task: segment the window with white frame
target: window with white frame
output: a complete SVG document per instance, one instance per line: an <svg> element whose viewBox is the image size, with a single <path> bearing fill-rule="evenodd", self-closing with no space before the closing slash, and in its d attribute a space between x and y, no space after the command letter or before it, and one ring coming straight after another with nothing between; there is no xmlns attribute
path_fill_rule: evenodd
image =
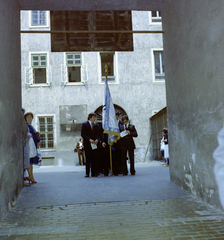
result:
<svg viewBox="0 0 224 240"><path fill-rule="evenodd" d="M40 11L34 10L32 11L31 12L31 26L47 26L47 12L45 11Z"/></svg>
<svg viewBox="0 0 224 240"><path fill-rule="evenodd" d="M115 81L115 53L113 52L108 52L106 53L102 52L100 53L101 69L101 80L104 81L105 81L106 77L106 70L107 72L107 80L110 81Z"/></svg>
<svg viewBox="0 0 224 240"><path fill-rule="evenodd" d="M25 80L26 84L33 85L37 85L35 86L42 85L49 85L51 81L51 69L49 65L48 67L48 58L47 53L30 53L30 67L26 67L25 70L26 78Z"/></svg>
<svg viewBox="0 0 224 240"><path fill-rule="evenodd" d="M31 65L33 69L33 83L36 84L42 84L47 83L47 77L46 73L47 63L47 54L32 54L31 57Z"/></svg>
<svg viewBox="0 0 224 240"><path fill-rule="evenodd" d="M66 53L66 62L68 74L68 82L70 83L77 82L81 82L81 73L82 57L81 53Z"/></svg>
<svg viewBox="0 0 224 240"><path fill-rule="evenodd" d="M154 49L153 53L154 63L154 69L155 81L160 81L165 80L165 73L164 66L163 51L155 51Z"/></svg>
<svg viewBox="0 0 224 240"><path fill-rule="evenodd" d="M40 136L40 148L43 149L54 149L54 137L55 139L54 132L54 117L52 116L38 116L38 129Z"/></svg>
<svg viewBox="0 0 224 240"><path fill-rule="evenodd" d="M76 52L74 53L67 53L65 54L65 58L66 64L64 65L62 65L62 82L66 83L64 84L75 83L82 83L86 81L87 81L87 75L86 66L82 64L82 53L80 52Z"/></svg>
<svg viewBox="0 0 224 240"><path fill-rule="evenodd" d="M161 15L161 11L151 11L151 23L161 23L162 21Z"/></svg>

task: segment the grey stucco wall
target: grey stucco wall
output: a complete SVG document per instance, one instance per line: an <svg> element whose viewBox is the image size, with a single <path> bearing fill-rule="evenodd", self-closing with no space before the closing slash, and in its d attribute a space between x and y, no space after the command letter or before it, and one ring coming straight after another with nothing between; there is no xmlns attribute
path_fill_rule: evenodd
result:
<svg viewBox="0 0 224 240"><path fill-rule="evenodd" d="M100 64L98 52L83 52L83 62L87 67L88 80L84 85L68 86L61 82L61 67L64 63L64 53L60 53L50 52L50 34L21 34L22 66L22 85L23 105L26 110L34 113L35 117L33 123L34 127L37 127L36 116L39 114L50 114L55 115L56 138L55 141L55 151L42 151L43 157L55 157L55 161L56 165L72 165L78 163L77 154L74 154L73 150L80 136L80 132L74 133L61 134L60 129L59 105L78 105L83 104L87 105L86 120L88 113L94 111L103 104L103 98L104 86L100 81ZM166 106L165 87L165 82L153 82L152 49L156 48L161 49L163 48L162 34L134 34L134 52L117 52L117 69L116 76L119 82L115 84L110 84L110 89L114 105L115 103L126 111L138 131L139 137L135 139L136 145L136 161L144 161L147 148L150 136L150 128L149 119L152 115L152 110L159 110ZM50 87L31 87L25 84L25 67L29 65L29 52L36 52L49 51L49 61L52 71L52 82ZM150 25L150 17L148 11L132 11L133 30L162 30L162 25ZM21 29L28 30L29 26L28 22L29 20L27 11L22 11L21 16ZM146 159L149 160L149 152Z"/></svg>
<svg viewBox="0 0 224 240"><path fill-rule="evenodd" d="M21 78L20 45L20 34L19 32L20 28L19 24L20 20L18 1L14 0L9 1L7 0L2 0L0 8L0 53L1 51L0 57L1 61L0 68L0 79L1 83L0 92L0 220L13 204L21 190L23 185L23 160L22 151L21 112Z"/></svg>
<svg viewBox="0 0 224 240"><path fill-rule="evenodd" d="M163 12L164 45L166 72L166 86L169 136L170 162L170 174L172 180L195 195L212 204L219 205L218 194L213 171L214 159L213 161L212 154L217 145L216 137L218 131L222 128L224 114L223 109L223 89L224 85L223 78L223 65L224 61L223 54L224 49L223 44L224 35L223 30L224 14L223 16L224 2L217 0L212 1L206 0L169 0Z"/></svg>

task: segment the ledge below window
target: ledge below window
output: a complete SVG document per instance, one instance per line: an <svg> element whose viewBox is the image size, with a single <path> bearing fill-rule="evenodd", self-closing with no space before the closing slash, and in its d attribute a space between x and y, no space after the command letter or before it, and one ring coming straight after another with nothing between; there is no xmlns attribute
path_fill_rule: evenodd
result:
<svg viewBox="0 0 224 240"><path fill-rule="evenodd" d="M56 152L58 150L54 149L41 149L40 147L40 151L43 152Z"/></svg>
<svg viewBox="0 0 224 240"><path fill-rule="evenodd" d="M84 86L85 84L85 82L76 82L72 83L69 82L65 83L65 86Z"/></svg>
<svg viewBox="0 0 224 240"><path fill-rule="evenodd" d="M30 84L29 87L33 88L38 87L50 87L50 84Z"/></svg>

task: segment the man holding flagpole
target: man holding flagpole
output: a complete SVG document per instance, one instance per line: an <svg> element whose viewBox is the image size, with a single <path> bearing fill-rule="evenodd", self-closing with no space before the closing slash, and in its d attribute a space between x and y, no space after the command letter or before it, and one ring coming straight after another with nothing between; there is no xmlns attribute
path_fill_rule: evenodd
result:
<svg viewBox="0 0 224 240"><path fill-rule="evenodd" d="M104 130L104 133L108 134L108 143L110 146L110 163L111 175L113 175L112 162L112 154L111 145L115 142L120 138L120 133L118 123L117 121L114 107L110 92L109 87L107 80L107 64L105 67L106 78L104 88L104 93L103 104L102 115L103 117L102 126Z"/></svg>

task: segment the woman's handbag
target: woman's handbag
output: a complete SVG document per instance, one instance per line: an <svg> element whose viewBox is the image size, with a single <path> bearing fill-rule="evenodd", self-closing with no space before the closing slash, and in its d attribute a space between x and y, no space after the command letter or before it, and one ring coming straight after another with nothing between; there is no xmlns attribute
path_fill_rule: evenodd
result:
<svg viewBox="0 0 224 240"><path fill-rule="evenodd" d="M165 147L165 143L163 142L161 142L160 145L160 151L164 151Z"/></svg>
<svg viewBox="0 0 224 240"><path fill-rule="evenodd" d="M30 138L29 141L29 157L32 158L36 157L37 155L37 151L33 138Z"/></svg>

